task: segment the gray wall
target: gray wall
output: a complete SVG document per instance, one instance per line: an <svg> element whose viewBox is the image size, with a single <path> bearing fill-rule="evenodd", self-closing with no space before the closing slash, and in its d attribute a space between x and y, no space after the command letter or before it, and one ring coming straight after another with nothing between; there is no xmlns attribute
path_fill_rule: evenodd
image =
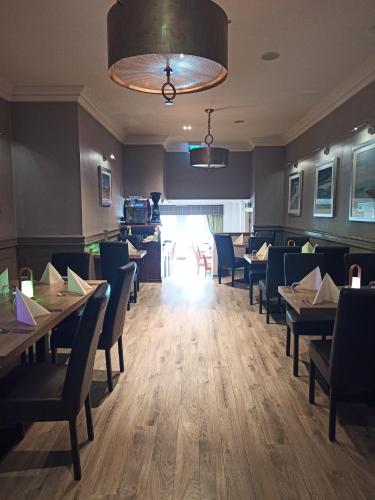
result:
<svg viewBox="0 0 375 500"><path fill-rule="evenodd" d="M284 189L285 167L285 147L256 147L253 152L252 193L254 205L253 222L254 226L271 226L273 227L282 226L284 222Z"/></svg>
<svg viewBox="0 0 375 500"><path fill-rule="evenodd" d="M82 234L81 199L79 156L77 103L12 103L13 152L13 166L15 181L16 204L18 237L77 235Z"/></svg>
<svg viewBox="0 0 375 500"><path fill-rule="evenodd" d="M123 160L123 176L124 196L132 195L149 196L150 192L161 192L165 197L165 151L163 146L159 145L131 145L127 146L123 146L124 155Z"/></svg>
<svg viewBox="0 0 375 500"><path fill-rule="evenodd" d="M230 152L229 167L209 173L204 170L191 168L189 165L189 153L167 153L166 170L166 197L169 199L246 199L250 198L251 191L252 163L252 154L248 152Z"/></svg>
<svg viewBox="0 0 375 500"><path fill-rule="evenodd" d="M8 266L13 278L16 274L16 237L17 233L13 189L13 184L11 154L11 110L10 103L0 98L0 195L0 273Z"/></svg>
<svg viewBox="0 0 375 500"><path fill-rule="evenodd" d="M78 109L79 131L80 163L82 209L82 235L87 236L98 234L118 228L119 219L122 214L123 198L122 160L123 150L122 144L118 141L100 124L79 105ZM111 170L112 176L112 207L102 207L99 200L98 165ZM109 158L110 154L115 154L115 161ZM103 155L107 156L107 161L103 162Z"/></svg>
<svg viewBox="0 0 375 500"><path fill-rule="evenodd" d="M307 157L308 159L300 163L299 169L304 172L303 184L302 213L301 217L289 216L287 213L286 196L284 209L286 230L307 230L316 233L316 237L347 243L353 247L375 249L375 224L349 221L350 190L353 146L369 140L375 140L375 136L367 134L367 126L360 133L351 133L350 131L353 127L366 121L375 119L375 81L328 116L288 145L286 149L286 163L293 162L300 158ZM336 209L334 218L321 218L313 217L313 199L316 163L326 158L322 152L311 156L312 150L329 145L331 150L329 157L337 157L339 161L337 172ZM285 192L287 193L288 175L296 170L287 167L285 179Z"/></svg>

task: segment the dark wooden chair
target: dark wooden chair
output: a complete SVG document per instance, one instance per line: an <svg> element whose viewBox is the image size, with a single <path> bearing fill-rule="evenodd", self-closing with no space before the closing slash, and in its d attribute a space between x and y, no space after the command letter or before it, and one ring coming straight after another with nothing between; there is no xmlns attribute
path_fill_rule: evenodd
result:
<svg viewBox="0 0 375 500"><path fill-rule="evenodd" d="M312 320L299 314L291 308L287 306L286 313L286 322L287 326L286 339L286 355L290 357L291 332L293 336L293 375L298 377L299 371L299 336L305 336L322 335L323 340L328 335L332 335L334 320L316 318ZM318 266L323 277L325 273L325 258L323 254L296 254L288 253L284 255L285 263L285 285L289 286L296 282L298 282Z"/></svg>
<svg viewBox="0 0 375 500"><path fill-rule="evenodd" d="M359 265L361 269L361 282L362 286L368 286L370 282L375 281L375 253L349 253L344 256L345 274L345 284L352 285L349 282L349 270L352 265Z"/></svg>
<svg viewBox="0 0 375 500"><path fill-rule="evenodd" d="M317 245L315 251L317 253L323 253L325 256L325 263L326 271L330 276L334 282L338 286L343 286L345 283L345 277L344 256L349 253L349 247L345 246L325 246Z"/></svg>
<svg viewBox="0 0 375 500"><path fill-rule="evenodd" d="M96 350L108 301L110 288L108 284L102 284L89 299L85 307L71 354L68 365L41 364L37 365L21 365L8 374L10 380L18 379L18 383L9 385L7 394L0 401L0 415L3 423L25 422L68 421L69 423L74 473L75 480L81 479L81 470L77 432L77 418L84 403L85 406L87 427L89 441L94 439L94 434L89 391L90 391ZM17 372L22 372L20 376Z"/></svg>
<svg viewBox="0 0 375 500"><path fill-rule="evenodd" d="M90 253L82 252L65 252L63 253L56 253L52 255L51 262L58 272L63 276L67 276L67 269L68 267L78 274L82 279L87 280L90 278Z"/></svg>
<svg viewBox="0 0 375 500"><path fill-rule="evenodd" d="M235 269L245 268L245 259L241 257L235 257L232 239L229 234L214 234L214 238L216 246L218 258L218 280L220 285L223 273L223 270L227 269L231 271L232 281L232 288L235 284Z"/></svg>
<svg viewBox="0 0 375 500"><path fill-rule="evenodd" d="M98 349L105 351L108 389L113 391L113 385L111 355L111 349L117 342L118 348L120 372L124 372L124 362L122 337L124 326L126 313L126 309L135 273L136 267L135 263L130 263L125 266L119 268L112 283L110 297L103 324L103 328L99 338ZM80 322L77 319L75 323L72 321L68 324L64 322L53 330L50 341L52 361L55 363L57 350L59 348L71 349L74 344Z"/></svg>
<svg viewBox="0 0 375 500"><path fill-rule="evenodd" d="M264 279L266 276L266 271L267 263L262 264L257 262L256 264L247 264L248 277L249 287L249 300L251 305L253 305L253 289L254 283L258 283L260 279ZM273 238L266 238L251 236L253 237L249 237L248 242L247 253L251 253L254 251L258 251L264 243L272 245Z"/></svg>
<svg viewBox="0 0 375 500"><path fill-rule="evenodd" d="M336 410L337 402L343 396L364 391L370 394L375 390L375 342L374 327L375 289L359 289L343 288L340 292L332 341L315 340L310 342L310 368L309 401L313 405L315 401L315 378L317 369L329 386L329 399L330 403L329 416L329 430L328 435L330 440L334 442L336 435Z"/></svg>
<svg viewBox="0 0 375 500"><path fill-rule="evenodd" d="M300 253L301 248L295 246L291 247L285 246L273 246L269 248L266 272L266 278L259 280L259 313L262 314L263 298L264 296L266 300L266 321L269 325L270 315L270 300L277 297L280 304L280 297L278 293L278 286L284 285L284 253Z"/></svg>

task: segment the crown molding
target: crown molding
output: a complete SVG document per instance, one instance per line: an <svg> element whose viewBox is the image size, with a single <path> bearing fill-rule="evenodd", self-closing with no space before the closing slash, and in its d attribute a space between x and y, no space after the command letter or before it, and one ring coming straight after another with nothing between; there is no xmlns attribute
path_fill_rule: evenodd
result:
<svg viewBox="0 0 375 500"><path fill-rule="evenodd" d="M13 85L2 77L0 77L0 98L10 101L12 97L13 89Z"/></svg>
<svg viewBox="0 0 375 500"><path fill-rule="evenodd" d="M135 135L129 134L131 135L126 136L124 142L125 145L160 145L164 147L168 139L168 136L162 135Z"/></svg>
<svg viewBox="0 0 375 500"><path fill-rule="evenodd" d="M328 115L375 80L375 55L366 61L362 66L347 79L335 88L315 106L301 119L282 135L283 143L285 146L301 135L306 131Z"/></svg>
<svg viewBox="0 0 375 500"><path fill-rule="evenodd" d="M84 85L69 85L47 86L23 85L15 85L13 89L11 100L15 102L77 102L84 88Z"/></svg>
<svg viewBox="0 0 375 500"><path fill-rule="evenodd" d="M261 137L253 137L252 139L253 147L266 147L285 146L285 144L284 139L282 134L278 134L276 135Z"/></svg>

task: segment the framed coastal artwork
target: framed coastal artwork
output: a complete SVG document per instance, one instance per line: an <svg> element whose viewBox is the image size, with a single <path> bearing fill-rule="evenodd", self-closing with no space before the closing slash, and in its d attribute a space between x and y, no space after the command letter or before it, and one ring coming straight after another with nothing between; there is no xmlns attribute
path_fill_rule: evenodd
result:
<svg viewBox="0 0 375 500"><path fill-rule="evenodd" d="M353 149L353 159L352 170L351 191L350 208L349 219L353 221L375 222L375 141L363 144Z"/></svg>
<svg viewBox="0 0 375 500"><path fill-rule="evenodd" d="M99 182L100 198L100 202L101 206L112 206L112 192L111 175L111 171L103 167L99 166L98 168L99 174Z"/></svg>
<svg viewBox="0 0 375 500"><path fill-rule="evenodd" d="M333 217L334 215L335 194L337 159L331 159L321 163L316 166L315 177L314 204L313 215L316 217Z"/></svg>
<svg viewBox="0 0 375 500"><path fill-rule="evenodd" d="M302 192L303 171L292 174L289 175L289 183L288 206L288 214L298 216L300 216L301 212Z"/></svg>

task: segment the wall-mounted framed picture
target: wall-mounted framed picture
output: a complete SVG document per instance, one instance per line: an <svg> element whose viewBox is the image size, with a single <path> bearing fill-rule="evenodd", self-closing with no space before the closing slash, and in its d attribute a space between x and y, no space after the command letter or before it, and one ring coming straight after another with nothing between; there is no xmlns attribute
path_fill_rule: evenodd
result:
<svg viewBox="0 0 375 500"><path fill-rule="evenodd" d="M375 222L375 141L370 141L353 148L352 180L351 185L351 194L349 220L356 221L371 222Z"/></svg>
<svg viewBox="0 0 375 500"><path fill-rule="evenodd" d="M314 206L313 213L314 217L333 217L334 215L335 194L336 186L336 179L337 159L333 158L317 164L315 174Z"/></svg>
<svg viewBox="0 0 375 500"><path fill-rule="evenodd" d="M288 214L298 216L302 215L301 214L302 191L303 177L303 172L302 171L289 175L289 183L288 206Z"/></svg>
<svg viewBox="0 0 375 500"><path fill-rule="evenodd" d="M111 175L111 171L103 167L99 166L98 168L99 176L99 180L100 202L101 206L112 206L112 194Z"/></svg>

